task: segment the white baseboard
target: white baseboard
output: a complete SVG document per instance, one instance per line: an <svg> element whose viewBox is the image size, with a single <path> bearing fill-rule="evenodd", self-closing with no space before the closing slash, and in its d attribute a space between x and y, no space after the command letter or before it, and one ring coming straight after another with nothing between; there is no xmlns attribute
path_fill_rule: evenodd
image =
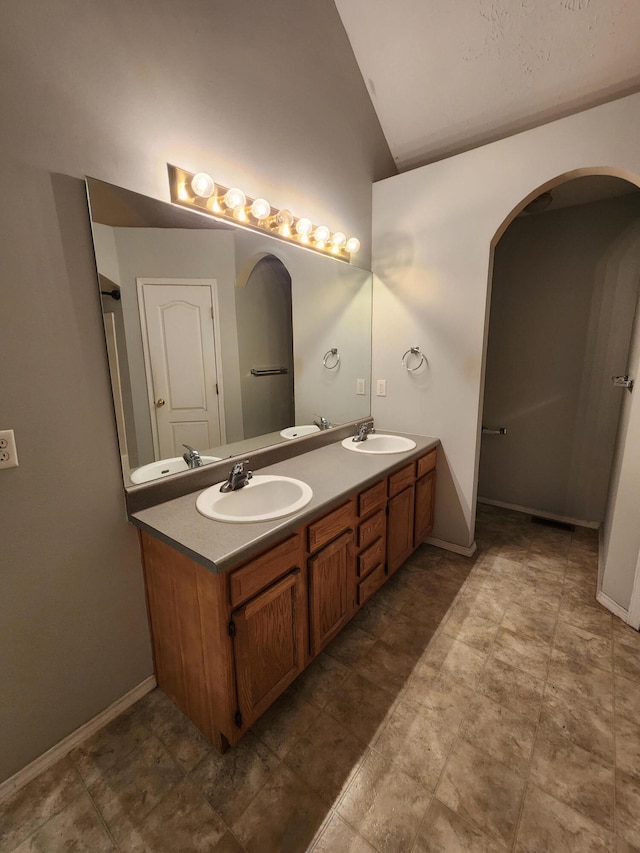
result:
<svg viewBox="0 0 640 853"><path fill-rule="evenodd" d="M477 545L475 541L468 547L463 546L433 537L428 537L425 541L425 543L436 547L462 555L470 557L477 551Z"/></svg>
<svg viewBox="0 0 640 853"><path fill-rule="evenodd" d="M53 765L91 736L100 730L156 687L157 683L155 676L150 676L100 713L81 726L14 775L0 784L0 802L22 788L44 771Z"/></svg>
<svg viewBox="0 0 640 853"><path fill-rule="evenodd" d="M560 522L592 529L598 529L602 526L600 522L582 520L556 514L532 508L486 498L478 497L477 502L483 504L503 508Z"/></svg>
<svg viewBox="0 0 640 853"><path fill-rule="evenodd" d="M596 595L596 600L612 613L621 619L626 623L628 623L628 611L618 604L601 590L599 590Z"/></svg>

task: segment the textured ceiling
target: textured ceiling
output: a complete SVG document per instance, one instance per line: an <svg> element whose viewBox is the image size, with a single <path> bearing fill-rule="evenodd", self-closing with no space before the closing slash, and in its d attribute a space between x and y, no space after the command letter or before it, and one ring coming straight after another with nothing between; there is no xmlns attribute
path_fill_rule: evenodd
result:
<svg viewBox="0 0 640 853"><path fill-rule="evenodd" d="M393 0L335 0L337 7L398 169L406 170L497 139L640 89L640 0Z"/></svg>

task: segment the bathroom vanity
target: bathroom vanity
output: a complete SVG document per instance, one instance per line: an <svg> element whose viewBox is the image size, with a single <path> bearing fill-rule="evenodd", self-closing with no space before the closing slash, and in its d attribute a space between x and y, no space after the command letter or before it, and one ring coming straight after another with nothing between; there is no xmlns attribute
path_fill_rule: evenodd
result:
<svg viewBox="0 0 640 853"><path fill-rule="evenodd" d="M141 530L141 542L157 682L220 751L237 742L244 733L424 540L432 529L438 440L412 435L417 445L412 451L386 455L352 454L336 442L260 470L267 473L299 477L313 488L313 498L304 509L283 519L252 524L220 523L201 516L195 510L196 492L132 514L131 519Z"/></svg>

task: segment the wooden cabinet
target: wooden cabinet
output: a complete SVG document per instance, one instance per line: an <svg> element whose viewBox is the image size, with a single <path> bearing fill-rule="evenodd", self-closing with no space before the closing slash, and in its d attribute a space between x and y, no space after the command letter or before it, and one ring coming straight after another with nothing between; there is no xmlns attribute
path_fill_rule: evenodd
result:
<svg viewBox="0 0 640 853"><path fill-rule="evenodd" d="M339 631L349 620L353 614L355 598L355 577L353 553L353 532L348 530L308 560L309 610L311 639L311 654L315 656Z"/></svg>
<svg viewBox="0 0 640 853"><path fill-rule="evenodd" d="M390 498L388 502L387 519L387 571L389 575L396 571L414 550L414 489L412 485Z"/></svg>
<svg viewBox="0 0 640 853"><path fill-rule="evenodd" d="M245 731L347 623L356 611L412 553L433 527L436 450L432 450L369 486L325 515L311 520L280 542L225 573L217 574L149 534L140 532L157 682L220 751L237 742Z"/></svg>
<svg viewBox="0 0 640 853"><path fill-rule="evenodd" d="M415 514L414 537L413 545L415 549L425 540L433 528L434 520L435 487L436 477L436 473L434 469L416 481L415 490Z"/></svg>
<svg viewBox="0 0 640 853"><path fill-rule="evenodd" d="M306 604L304 586L300 569L296 570L270 586L232 614L229 626L233 642L238 708L234 721L238 728L246 728L262 714L303 669L305 661L306 617Z"/></svg>

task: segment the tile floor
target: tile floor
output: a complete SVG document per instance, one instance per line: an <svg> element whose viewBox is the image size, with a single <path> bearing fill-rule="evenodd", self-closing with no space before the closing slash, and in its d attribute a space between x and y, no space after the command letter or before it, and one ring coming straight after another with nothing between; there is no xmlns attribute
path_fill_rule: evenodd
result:
<svg viewBox="0 0 640 853"><path fill-rule="evenodd" d="M579 529L573 534L534 524L526 516L481 506L478 521L478 554L471 560L423 546L233 750L221 757L212 750L191 724L158 689L0 807L0 851L163 853L205 851L212 853L373 853L540 852L631 853L640 851L640 636L599 606L594 599L597 541L595 533Z"/></svg>

